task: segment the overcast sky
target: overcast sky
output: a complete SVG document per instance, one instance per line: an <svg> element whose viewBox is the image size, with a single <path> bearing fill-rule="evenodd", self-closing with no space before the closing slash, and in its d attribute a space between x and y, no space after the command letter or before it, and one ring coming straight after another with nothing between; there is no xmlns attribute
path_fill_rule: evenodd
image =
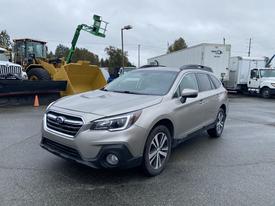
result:
<svg viewBox="0 0 275 206"><path fill-rule="evenodd" d="M139 43L141 46L141 63L144 64L148 58L165 53L167 49L168 42L171 44L174 40L181 36L184 38L189 46L195 45L201 43L222 43L224 37L227 43L232 45L232 55L247 55L249 38L252 37L252 56L271 56L275 51L275 37L274 33L275 5L275 1L243 0L152 0L109 0L17 0L1 0L0 13L0 30L6 29L12 38L17 38L28 37L47 41L50 50L54 50L57 44L61 43L65 45L69 46L77 25L82 23L91 24L93 14L101 15L104 20L109 22L106 38L98 38L82 31L77 47L84 47L99 55L100 58L105 56L104 48L109 45L121 47L120 32L121 27L129 24L133 26L133 30L125 31L125 50L128 51L130 61L137 64L137 48Z"/></svg>

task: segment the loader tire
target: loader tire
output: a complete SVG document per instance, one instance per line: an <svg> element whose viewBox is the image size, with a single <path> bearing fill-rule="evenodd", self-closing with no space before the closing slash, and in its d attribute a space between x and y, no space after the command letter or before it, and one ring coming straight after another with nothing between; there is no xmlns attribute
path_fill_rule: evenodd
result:
<svg viewBox="0 0 275 206"><path fill-rule="evenodd" d="M51 77L49 73L45 69L41 68L34 68L30 69L27 73L29 81L30 80L51 80Z"/></svg>

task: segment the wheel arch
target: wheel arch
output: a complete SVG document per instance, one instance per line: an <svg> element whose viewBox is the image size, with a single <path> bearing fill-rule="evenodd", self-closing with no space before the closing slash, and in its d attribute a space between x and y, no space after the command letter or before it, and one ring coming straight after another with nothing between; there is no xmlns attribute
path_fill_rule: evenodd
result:
<svg viewBox="0 0 275 206"><path fill-rule="evenodd" d="M260 93L265 89L270 89L270 87L266 85L264 85L264 86L260 88Z"/></svg>
<svg viewBox="0 0 275 206"><path fill-rule="evenodd" d="M149 133L149 135L151 131L158 126L161 125L165 126L169 130L172 140L174 137L174 125L172 121L168 118L165 118L158 120L151 128Z"/></svg>
<svg viewBox="0 0 275 206"><path fill-rule="evenodd" d="M227 114L227 108L225 104L223 104L219 107L224 110L226 116Z"/></svg>

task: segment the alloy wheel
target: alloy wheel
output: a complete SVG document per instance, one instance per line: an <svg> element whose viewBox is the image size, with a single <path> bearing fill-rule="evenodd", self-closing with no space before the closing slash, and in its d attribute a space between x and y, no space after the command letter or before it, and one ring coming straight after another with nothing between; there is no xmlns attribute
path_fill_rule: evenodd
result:
<svg viewBox="0 0 275 206"><path fill-rule="evenodd" d="M149 150L149 160L150 164L154 169L158 169L161 168L165 161L167 157L168 153L168 139L166 134L162 132L158 132L154 137L151 142Z"/></svg>
<svg viewBox="0 0 275 206"><path fill-rule="evenodd" d="M221 134L222 130L223 132L224 125L224 121L225 117L224 119L224 114L221 110L218 115L217 121L216 128L218 134Z"/></svg>

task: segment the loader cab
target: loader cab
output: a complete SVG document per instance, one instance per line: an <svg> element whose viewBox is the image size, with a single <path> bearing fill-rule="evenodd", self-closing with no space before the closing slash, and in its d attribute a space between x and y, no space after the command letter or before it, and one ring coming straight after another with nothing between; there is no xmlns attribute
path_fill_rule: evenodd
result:
<svg viewBox="0 0 275 206"><path fill-rule="evenodd" d="M24 66L31 64L33 64L33 59L36 58L46 58L47 53L47 49L46 42L37 40L29 39L15 39L14 42L14 49L13 47L14 53L14 62L18 64L20 64Z"/></svg>

